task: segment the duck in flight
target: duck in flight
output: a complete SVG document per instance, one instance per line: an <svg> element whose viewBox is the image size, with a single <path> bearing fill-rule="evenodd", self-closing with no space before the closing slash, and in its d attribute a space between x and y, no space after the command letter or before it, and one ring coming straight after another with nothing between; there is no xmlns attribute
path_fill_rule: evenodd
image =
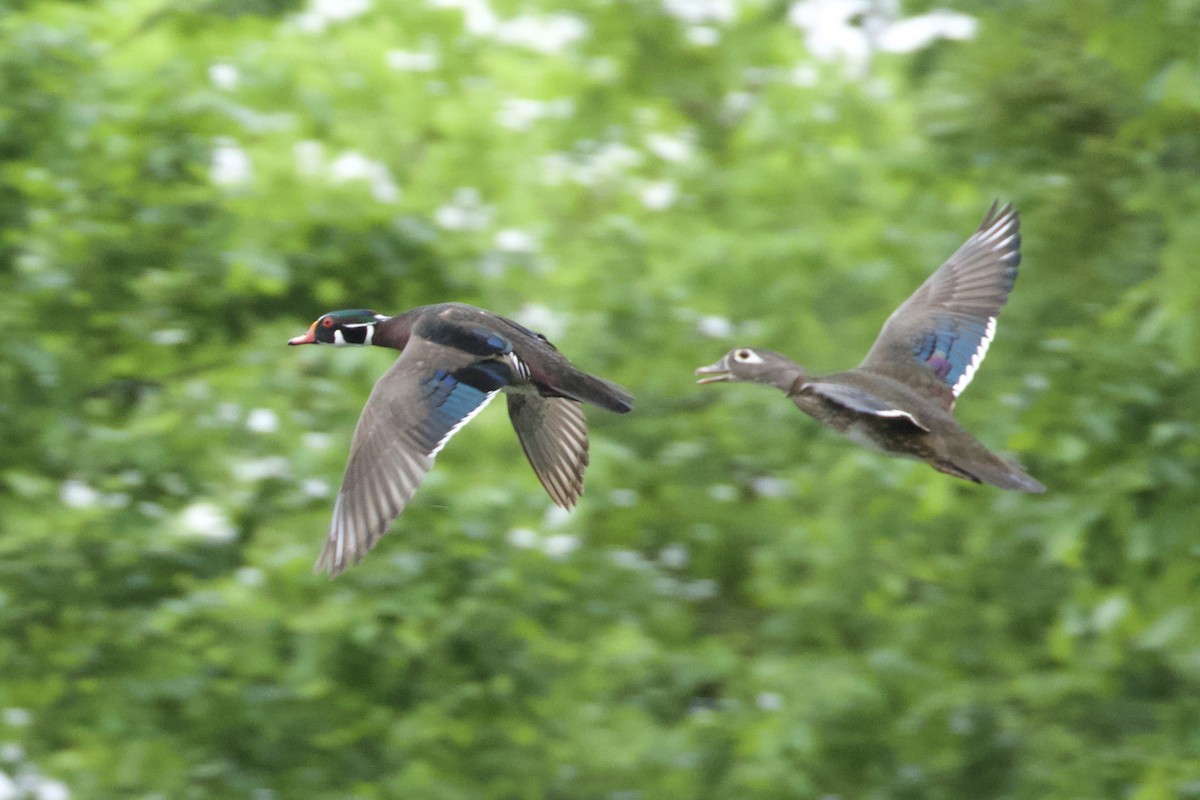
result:
<svg viewBox="0 0 1200 800"><path fill-rule="evenodd" d="M870 351L857 368L823 377L811 376L800 366L780 353L749 347L736 347L716 363L696 370L700 383L747 382L766 384L782 390L804 412L862 445L885 454L915 458L944 473L970 481L1023 492L1043 492L1046 488L1019 466L992 453L953 417L954 405L977 371L995 334L997 317L1015 283L1020 259L1019 215L1012 206L993 203L976 232L888 318Z"/></svg>
<svg viewBox="0 0 1200 800"><path fill-rule="evenodd" d="M500 391L506 395L509 416L528 461L554 503L569 510L583 492L583 475L588 462L588 430L582 407L584 403L622 414L632 410L633 396L622 387L579 370L543 336L495 313L464 304L449 303L419 307L391 317L367 310L336 311L319 317L303 335L290 339L288 344L374 345L402 351L396 362L376 383L356 425L344 478L336 498L329 534L313 571L328 570L332 577L356 562L381 538L412 497L444 444Z"/></svg>

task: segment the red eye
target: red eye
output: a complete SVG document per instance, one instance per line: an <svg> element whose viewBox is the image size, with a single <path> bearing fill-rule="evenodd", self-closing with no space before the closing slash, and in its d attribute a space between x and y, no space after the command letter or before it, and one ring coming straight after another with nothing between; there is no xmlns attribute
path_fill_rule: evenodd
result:
<svg viewBox="0 0 1200 800"><path fill-rule="evenodd" d="M322 320L322 324L324 328L329 328L333 327L334 323L333 318L327 317Z"/></svg>

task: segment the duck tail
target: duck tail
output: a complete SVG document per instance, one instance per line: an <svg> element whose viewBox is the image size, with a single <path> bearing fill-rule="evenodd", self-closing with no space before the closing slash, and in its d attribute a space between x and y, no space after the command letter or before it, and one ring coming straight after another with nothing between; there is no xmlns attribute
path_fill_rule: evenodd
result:
<svg viewBox="0 0 1200 800"><path fill-rule="evenodd" d="M568 398L600 407L613 412L623 414L632 411L634 396L627 389L615 383L581 372L573 372L561 378L556 383L554 390Z"/></svg>
<svg viewBox="0 0 1200 800"><path fill-rule="evenodd" d="M1003 489L1033 493L1041 493L1046 491L1046 487L1027 473L1018 465L989 452L984 453L969 463L940 460L932 464L935 468L942 472L979 483L986 483Z"/></svg>

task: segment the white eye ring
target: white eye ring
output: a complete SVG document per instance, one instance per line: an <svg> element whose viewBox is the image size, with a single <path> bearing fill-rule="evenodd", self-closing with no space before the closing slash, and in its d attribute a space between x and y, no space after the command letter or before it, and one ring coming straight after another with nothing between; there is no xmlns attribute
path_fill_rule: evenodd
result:
<svg viewBox="0 0 1200 800"><path fill-rule="evenodd" d="M748 364L758 364L763 362L763 359L754 351L747 348L743 348L735 351L734 356L735 361Z"/></svg>

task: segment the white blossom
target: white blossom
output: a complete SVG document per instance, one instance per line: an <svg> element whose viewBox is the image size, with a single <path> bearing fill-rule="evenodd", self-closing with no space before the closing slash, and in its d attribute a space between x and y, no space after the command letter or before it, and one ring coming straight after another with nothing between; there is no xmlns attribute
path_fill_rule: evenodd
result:
<svg viewBox="0 0 1200 800"><path fill-rule="evenodd" d="M724 317L713 315L706 315L700 317L697 321L696 327L698 332L704 336L715 339L727 339L733 334L734 326L730 320Z"/></svg>
<svg viewBox="0 0 1200 800"><path fill-rule="evenodd" d="M33 794L34 800L69 800L70 796L70 792L66 784L60 781L44 777L40 777L33 788Z"/></svg>
<svg viewBox="0 0 1200 800"><path fill-rule="evenodd" d="M295 160L297 171L301 174L311 176L319 174L324 169L325 151L324 144L316 140L303 140L293 144L293 156Z"/></svg>
<svg viewBox="0 0 1200 800"><path fill-rule="evenodd" d="M712 500L719 502L730 502L736 500L738 495L736 487L728 484L713 484L708 487L707 493Z"/></svg>
<svg viewBox="0 0 1200 800"><path fill-rule="evenodd" d="M552 14L541 16L525 15L501 22L495 29L492 34L497 41L547 54L560 53L587 34L587 25L578 17L566 14Z"/></svg>
<svg viewBox="0 0 1200 800"><path fill-rule="evenodd" d="M545 305L534 303L526 303L513 316L522 325L542 334L552 341L564 335L571 319L568 313L552 309Z"/></svg>
<svg viewBox="0 0 1200 800"><path fill-rule="evenodd" d="M683 585L681 593L684 598L690 600L702 600L711 598L717 595L719 587L715 581L710 579L700 579Z"/></svg>
<svg viewBox="0 0 1200 800"><path fill-rule="evenodd" d="M368 158L358 151L343 151L330 165L329 170L330 178L335 182L343 182L362 180L369 184L372 195L377 201L388 203L396 202L401 194L387 166L382 163Z"/></svg>
<svg viewBox="0 0 1200 800"><path fill-rule="evenodd" d="M497 232L494 241L497 249L505 252L516 253L532 253L538 249L537 241L531 234L523 230L511 228L506 228Z"/></svg>
<svg viewBox="0 0 1200 800"><path fill-rule="evenodd" d="M793 490L792 484L785 480L774 477L762 476L754 479L751 483L751 487L756 494L763 497L775 498L787 496L791 494Z"/></svg>
<svg viewBox="0 0 1200 800"><path fill-rule="evenodd" d="M232 91L237 88L241 80L241 73L239 73L238 68L231 64L223 64L223 61L209 66L209 79L217 89L223 89L227 91Z"/></svg>
<svg viewBox="0 0 1200 800"><path fill-rule="evenodd" d="M210 178L214 184L225 186L235 186L247 183L252 178L252 170L249 156L236 141L228 137L219 137L213 150L210 171Z"/></svg>
<svg viewBox="0 0 1200 800"><path fill-rule="evenodd" d="M509 544L515 547L526 549L531 548L537 545L539 538L537 532L531 529L518 527L510 530L506 537Z"/></svg>
<svg viewBox="0 0 1200 800"><path fill-rule="evenodd" d="M371 8L371 0L310 0L307 8L294 17L295 24L302 30L309 33L322 33L330 23L345 21L365 13Z"/></svg>
<svg viewBox="0 0 1200 800"><path fill-rule="evenodd" d="M456 189L451 201L435 210L434 220L439 226L451 230L480 230L487 227L490 223L493 212L492 207L485 205L482 201L479 191L471 186Z"/></svg>
<svg viewBox="0 0 1200 800"><path fill-rule="evenodd" d="M258 408L250 411L246 419L245 426L248 431L255 433L273 433L277 431L279 427L279 420L277 415L274 411L264 408Z"/></svg>
<svg viewBox="0 0 1200 800"><path fill-rule="evenodd" d="M333 444L333 436L324 432L307 432L302 437L302 442L305 448L318 451L322 451L327 449Z"/></svg>
<svg viewBox="0 0 1200 800"><path fill-rule="evenodd" d="M385 56L385 63L391 68L399 71L426 72L435 70L439 64L439 58L437 53L417 51L408 51L396 49L387 52Z"/></svg>
<svg viewBox="0 0 1200 800"><path fill-rule="evenodd" d="M860 73L867 63L873 48L888 52L905 53L921 49L942 38L961 40L973 38L977 28L977 19L964 14L939 8L915 17L899 18L898 3L879 3L866 0L802 0L789 7L789 21L803 31L806 45L811 55L818 60L843 62L852 72Z"/></svg>
<svg viewBox="0 0 1200 800"><path fill-rule="evenodd" d="M756 698L756 704L761 710L768 711L779 711L783 706L783 696L776 692L760 692Z"/></svg>
<svg viewBox="0 0 1200 800"><path fill-rule="evenodd" d="M733 21L736 10L734 0L662 0L664 10L671 15L684 22L695 24L712 23L727 23Z"/></svg>
<svg viewBox="0 0 1200 800"><path fill-rule="evenodd" d="M241 460L233 463L232 472L239 481L246 483L251 483L265 479L286 477L289 473L290 469L287 459L282 456L268 456L262 458Z"/></svg>
<svg viewBox="0 0 1200 800"><path fill-rule="evenodd" d="M638 501L638 494L636 490L630 489L612 489L609 494L609 500L614 506L626 508L635 506Z"/></svg>
<svg viewBox="0 0 1200 800"><path fill-rule="evenodd" d="M666 546L660 550L658 558L661 563L668 568L679 569L687 565L690 559L690 553L686 545L679 543L674 543Z"/></svg>
<svg viewBox="0 0 1200 800"><path fill-rule="evenodd" d="M622 549L611 552L611 558L614 564L621 567L629 569L644 569L648 564L639 552L632 550Z"/></svg>
<svg viewBox="0 0 1200 800"><path fill-rule="evenodd" d="M191 332L186 329L180 328L166 328L156 330L151 332L149 338L152 343L161 346L175 346L185 343L191 339Z"/></svg>
<svg viewBox="0 0 1200 800"><path fill-rule="evenodd" d="M878 41L880 49L888 52L901 53L913 52L927 47L938 39L967 40L974 37L978 24L977 20L970 16L956 12L938 9L918 16L897 20L882 31Z"/></svg>
<svg viewBox="0 0 1200 800"><path fill-rule="evenodd" d="M677 163L686 161L693 156L695 148L692 133L688 132L672 135L660 132L653 132L646 136L646 146L653 153L664 160Z"/></svg>
<svg viewBox="0 0 1200 800"><path fill-rule="evenodd" d="M4 708L0 715L0 719L3 719L4 723L12 727L27 727L32 721L32 715L27 709L16 707Z"/></svg>
<svg viewBox="0 0 1200 800"><path fill-rule="evenodd" d="M261 586L265 583L265 576L262 570L254 567L240 567L234 574L235 580L241 585L254 588Z"/></svg>
<svg viewBox="0 0 1200 800"><path fill-rule="evenodd" d="M237 67L231 64L219 62L211 65L208 69L208 76L213 85L220 89L230 91L236 89L240 82L240 73Z"/></svg>
<svg viewBox="0 0 1200 800"><path fill-rule="evenodd" d="M548 556L555 559L563 559L579 548L580 544L578 537L570 534L556 534L545 538L542 544L542 550Z"/></svg>
<svg viewBox="0 0 1200 800"><path fill-rule="evenodd" d="M300 483L300 490L305 496L316 499L325 498L330 496L332 492L330 485L326 481L315 478L307 478Z"/></svg>
<svg viewBox="0 0 1200 800"><path fill-rule="evenodd" d="M789 7L789 21L804 32L806 45L813 57L826 61L841 59L856 65L865 63L868 55L868 42L863 28L859 25L852 24L851 20L868 12L870 8L865 0L804 0Z"/></svg>
<svg viewBox="0 0 1200 800"><path fill-rule="evenodd" d="M236 537L236 530L225 513L213 503L200 501L186 507L180 514L180 522L184 533L217 543L230 541Z"/></svg>
<svg viewBox="0 0 1200 800"><path fill-rule="evenodd" d="M72 508L88 508L96 506L100 502L101 493L82 481L74 479L67 479L61 484L59 494L61 502L66 506Z"/></svg>
<svg viewBox="0 0 1200 800"><path fill-rule="evenodd" d="M641 190L640 198L644 206L651 210L665 210L674 205L678 194L678 186L672 181L665 180L648 182Z"/></svg>
<svg viewBox="0 0 1200 800"><path fill-rule="evenodd" d="M716 45L720 40L720 32L717 28L706 25L689 26L686 30L686 37L690 43L699 47L711 47Z"/></svg>

